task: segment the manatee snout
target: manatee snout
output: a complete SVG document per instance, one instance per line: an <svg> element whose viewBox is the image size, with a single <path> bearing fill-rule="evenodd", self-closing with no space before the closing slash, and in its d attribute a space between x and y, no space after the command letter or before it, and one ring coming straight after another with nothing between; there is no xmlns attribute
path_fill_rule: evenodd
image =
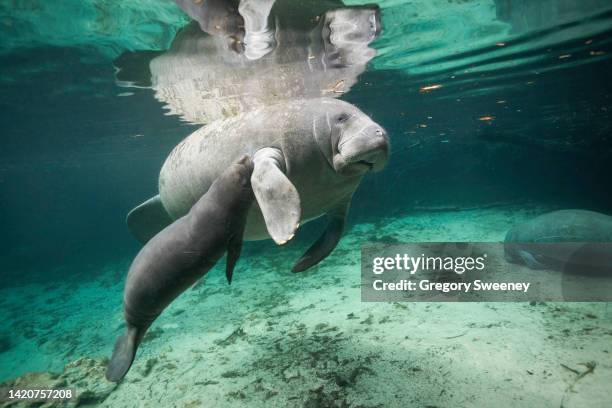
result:
<svg viewBox="0 0 612 408"><path fill-rule="evenodd" d="M337 171L344 173L356 170L375 171L379 171L383 169L388 162L389 154L389 141L387 133L383 128L376 124L372 124L364 128L352 137L342 140L338 147L338 153L334 158L334 166Z"/></svg>

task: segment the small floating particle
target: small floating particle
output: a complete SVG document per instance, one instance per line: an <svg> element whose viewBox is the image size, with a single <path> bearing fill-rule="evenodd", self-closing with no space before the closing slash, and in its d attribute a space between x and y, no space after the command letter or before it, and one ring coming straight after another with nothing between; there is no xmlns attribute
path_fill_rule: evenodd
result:
<svg viewBox="0 0 612 408"><path fill-rule="evenodd" d="M599 56L604 55L607 53L604 51L590 51L590 55L593 56Z"/></svg>
<svg viewBox="0 0 612 408"><path fill-rule="evenodd" d="M426 124L419 124L419 127L424 128L428 127L427 126Z"/></svg>
<svg viewBox="0 0 612 408"><path fill-rule="evenodd" d="M506 45L507 44L503 42L499 42L495 44L497 45L495 46L502 47Z"/></svg>
<svg viewBox="0 0 612 408"><path fill-rule="evenodd" d="M495 103L500 104L504 104L508 101L504 100L499 100Z"/></svg>
<svg viewBox="0 0 612 408"><path fill-rule="evenodd" d="M443 139L445 140L441 140L440 143L449 143L449 140L447 139Z"/></svg>
<svg viewBox="0 0 612 408"><path fill-rule="evenodd" d="M587 45L590 45L593 41L594 40L590 39L584 42L586 43L583 44Z"/></svg>
<svg viewBox="0 0 612 408"><path fill-rule="evenodd" d="M494 120L494 117L492 116L483 116L477 119L480 121L490 122Z"/></svg>
<svg viewBox="0 0 612 408"><path fill-rule="evenodd" d="M344 93L345 91L343 90L345 82L344 80L339 80L334 86L329 89L325 90L328 92L335 93Z"/></svg>
<svg viewBox="0 0 612 408"><path fill-rule="evenodd" d="M422 86L419 91L421 93L425 93L438 89L442 88L442 85L440 84L432 84L434 85Z"/></svg>
<svg viewBox="0 0 612 408"><path fill-rule="evenodd" d="M142 134L137 134L130 136L133 138L137 138L144 137L144 135Z"/></svg>
<svg viewBox="0 0 612 408"><path fill-rule="evenodd" d="M530 81L526 82L527 85L531 85L535 83L534 81Z"/></svg>
<svg viewBox="0 0 612 408"><path fill-rule="evenodd" d="M560 59L564 59L569 58L573 55L569 54L563 54L565 55L561 55L557 58Z"/></svg>
<svg viewBox="0 0 612 408"><path fill-rule="evenodd" d="M125 97L134 95L134 93L132 92L122 92L124 93L120 93L116 96L121 97Z"/></svg>

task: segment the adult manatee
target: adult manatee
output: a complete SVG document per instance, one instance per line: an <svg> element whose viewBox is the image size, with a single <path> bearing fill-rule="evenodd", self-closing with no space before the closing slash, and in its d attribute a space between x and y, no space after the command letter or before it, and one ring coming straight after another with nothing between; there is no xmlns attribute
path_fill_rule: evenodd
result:
<svg viewBox="0 0 612 408"><path fill-rule="evenodd" d="M253 240L272 238L280 245L291 239L300 224L325 214L329 215L329 223L324 233L294 266L293 271L301 271L321 261L334 249L342 233L351 197L365 174L371 170L381 170L387 162L389 150L388 138L383 128L354 106L346 102L329 98L319 98L280 103L220 121L216 121L196 131L176 146L164 163L159 176L159 195L138 206L128 214L127 221L129 228L138 239L145 242L161 228L186 213L228 164L245 153L253 157L255 168L251 180L257 204L250 209L244 239Z"/></svg>
<svg viewBox="0 0 612 408"><path fill-rule="evenodd" d="M549 268L570 271L577 271L581 273L589 269L601 271L602 267L608 271L612 266L612 217L600 213L584 210L570 209L556 211L544 214L528 221L513 228L507 233L504 245L506 259L510 262L524 264L533 269Z"/></svg>
<svg viewBox="0 0 612 408"><path fill-rule="evenodd" d="M138 253L129 270L124 289L124 314L127 326L126 334L118 338L106 372L106 378L111 381L118 381L124 377L132 363L139 344L150 325L174 299L192 285L214 266L227 250L226 277L231 282L232 273L240 253L247 212L254 199L249 180L253 170L253 163L249 157L242 157L222 173L203 196L197 201L186 215L174 222L152 238Z"/></svg>

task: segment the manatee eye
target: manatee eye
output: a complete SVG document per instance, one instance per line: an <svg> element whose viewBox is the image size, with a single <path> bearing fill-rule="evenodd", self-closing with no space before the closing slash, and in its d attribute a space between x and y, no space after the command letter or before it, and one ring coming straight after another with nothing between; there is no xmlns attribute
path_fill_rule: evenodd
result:
<svg viewBox="0 0 612 408"><path fill-rule="evenodd" d="M347 121L350 117L348 114L345 113L338 115L337 119L336 119L338 123L343 123Z"/></svg>

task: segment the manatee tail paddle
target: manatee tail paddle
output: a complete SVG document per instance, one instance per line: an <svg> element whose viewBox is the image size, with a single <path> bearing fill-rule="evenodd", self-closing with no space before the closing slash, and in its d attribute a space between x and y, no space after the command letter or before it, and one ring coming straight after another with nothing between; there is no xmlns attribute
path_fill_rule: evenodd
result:
<svg viewBox="0 0 612 408"><path fill-rule="evenodd" d="M133 362L137 348L137 328L129 328L126 334L119 337L116 342L111 359L107 367L106 374L107 380L114 382L119 382L128 372Z"/></svg>

